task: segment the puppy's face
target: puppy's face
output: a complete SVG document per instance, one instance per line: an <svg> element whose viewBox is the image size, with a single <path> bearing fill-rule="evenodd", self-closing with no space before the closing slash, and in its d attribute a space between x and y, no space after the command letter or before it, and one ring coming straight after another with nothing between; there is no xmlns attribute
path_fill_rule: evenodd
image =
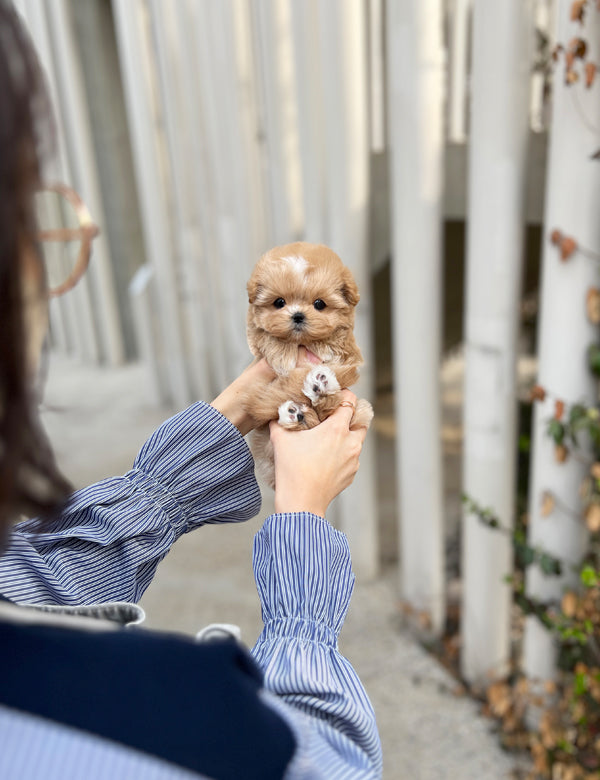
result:
<svg viewBox="0 0 600 780"><path fill-rule="evenodd" d="M271 249L259 260L247 285L250 305L248 317L248 327L263 331L278 339L306 345L316 342L327 342L336 334L352 328L354 320L354 309L359 299L359 293L351 273L332 250L322 245L299 242Z"/></svg>

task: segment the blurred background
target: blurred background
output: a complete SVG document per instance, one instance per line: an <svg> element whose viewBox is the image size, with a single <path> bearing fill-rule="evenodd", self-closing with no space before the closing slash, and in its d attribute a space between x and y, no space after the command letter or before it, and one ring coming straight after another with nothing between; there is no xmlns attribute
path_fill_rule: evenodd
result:
<svg viewBox="0 0 600 780"><path fill-rule="evenodd" d="M600 249L599 221L590 206L600 195L595 153L600 145L600 113L595 81L599 29L596 3L559 0L15 0L42 59L56 111L57 153L47 164L48 181L66 181L81 193L101 231L87 275L69 295L51 301L51 405L87 410L73 434L65 434L66 415L47 421L65 461L71 458L75 481L105 476L133 455L147 424L200 398L209 400L250 361L245 335L246 281L257 258L273 245L301 239L329 244L353 271L362 290L355 330L366 361L357 392L373 400L377 414L355 485L338 500L332 520L349 535L356 570L368 612L385 601L385 630L398 637L403 624L429 643L454 635L449 666L474 688L506 674L516 659L530 677L552 677L557 666L553 640L534 627L516 630L512 592L505 580L516 567L510 535L524 513L529 517L529 542L578 562L589 546L589 528L573 529L560 506L582 511L576 485L586 469L574 460L558 468L544 430L555 399L594 404L598 391L584 354L598 333L582 302L598 271L589 259L561 257L554 230L564 231L593 254ZM558 598L570 581L568 572L548 584L543 572L528 579L528 591ZM495 532L462 503L463 495L494 513L505 534ZM533 416L528 392L536 380L552 390ZM558 500L542 517L539 501L551 485ZM413 773L397 777L483 776L481 766L471 774ZM74 259L77 247L67 247L66 255L53 261L64 271ZM102 473L84 468L91 452ZM161 624L172 627L175 607ZM110 439L111 420L122 438Z"/></svg>

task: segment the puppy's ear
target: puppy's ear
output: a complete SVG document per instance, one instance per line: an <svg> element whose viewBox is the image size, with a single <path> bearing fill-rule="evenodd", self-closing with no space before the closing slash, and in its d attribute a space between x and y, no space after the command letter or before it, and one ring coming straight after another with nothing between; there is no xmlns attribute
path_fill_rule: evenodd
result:
<svg viewBox="0 0 600 780"><path fill-rule="evenodd" d="M360 301L360 294L352 273L347 269L345 269L340 290L341 293L349 305L354 306Z"/></svg>
<svg viewBox="0 0 600 780"><path fill-rule="evenodd" d="M262 290L262 286L258 282L254 274L250 279L247 284L248 299L250 304L255 304L257 297Z"/></svg>

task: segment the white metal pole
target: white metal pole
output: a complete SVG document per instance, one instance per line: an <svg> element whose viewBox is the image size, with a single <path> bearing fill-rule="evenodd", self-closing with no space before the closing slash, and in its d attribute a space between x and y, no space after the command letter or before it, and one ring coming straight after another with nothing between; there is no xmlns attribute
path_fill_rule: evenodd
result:
<svg viewBox="0 0 600 780"><path fill-rule="evenodd" d="M265 136L263 146L263 161L268 189L271 241L275 244L282 244L292 240L289 189L286 181L290 173L290 160L286 152L287 136L285 118L286 98L289 94L289 67L291 61L286 60L284 51L285 37L281 32L285 27L285 7L280 0L257 0L252 6L256 44L257 66L256 74L261 98L262 116Z"/></svg>
<svg viewBox="0 0 600 780"><path fill-rule="evenodd" d="M304 236L306 240L317 243L327 243L326 224L327 212L325 186L325 161L326 157L324 137L325 117L321 85L321 55L315 33L318 28L318 12L316 0L291 0L293 47L296 80L295 85L298 115L299 152L302 174L302 190L304 221Z"/></svg>
<svg viewBox="0 0 600 780"><path fill-rule="evenodd" d="M162 131L156 98L154 78L149 59L152 55L148 50L147 6L137 0L115 0L113 5L118 47L124 82L124 90L131 137L147 255L155 273L158 290L158 311L166 356L167 378L172 403L179 408L186 406L191 399L186 368L186 358L182 336L179 304L173 257L173 246L165 181L162 168L165 164Z"/></svg>
<svg viewBox="0 0 600 780"><path fill-rule="evenodd" d="M131 281L128 289L133 315L133 320L137 343L141 359L148 373L146 386L147 400L153 406L160 406L168 401L168 390L165 386L165 376L160 367L160 346L156 343L155 334L154 303L156 296L153 270L149 264L145 264L138 269Z"/></svg>
<svg viewBox="0 0 600 780"><path fill-rule="evenodd" d="M453 0L450 19L449 54L448 134L449 140L458 143L464 143L467 139L467 123L468 87L470 39L469 35L473 0Z"/></svg>
<svg viewBox="0 0 600 780"><path fill-rule="evenodd" d="M442 631L445 611L443 499L440 387L443 163L444 51L442 38L443 0L387 0L388 108L391 161L393 354L397 431L397 480L400 516L400 572L402 597L415 609L428 613L432 630L438 633Z"/></svg>
<svg viewBox="0 0 600 780"><path fill-rule="evenodd" d="M495 512L504 527L512 529L514 522L516 462L516 370L524 228L524 207L529 119L530 43L533 33L524 0L505 0L501 3L474 0L473 37L465 333L463 489L467 496ZM511 591L504 578L512 572L511 538L483 526L477 518L466 513L463 527L462 672L471 683L481 682L487 675L505 674L509 657L509 640Z"/></svg>
<svg viewBox="0 0 600 780"><path fill-rule="evenodd" d="M47 18L47 7L39 0L25 0L24 7L27 21L46 75L53 108L53 116L56 122L57 155L49 164L45 174L50 177L54 176L73 184L60 101L60 90L53 55L51 39ZM73 344L75 354L80 358L94 363L98 361L99 349L93 321L91 300L88 280L85 276L74 290L62 299L51 301L50 314L55 319L59 311L62 321L60 330L66 334L66 340L60 345L68 349Z"/></svg>
<svg viewBox="0 0 600 780"><path fill-rule="evenodd" d="M248 65L250 35L248 8L234 0L227 3L208 3L193 8L196 18L198 91L203 109L207 172L213 211L216 252L214 267L221 297L221 319L227 356L228 381L232 379L250 360L245 331L245 314L247 307L246 283L254 263L265 250L262 213L262 192L258 174L252 176L253 147L246 142L249 136L255 137L251 130L252 99L242 100L243 95L250 91Z"/></svg>
<svg viewBox="0 0 600 780"><path fill-rule="evenodd" d="M183 99L181 108L187 128L185 151L188 157L187 180L190 216L195 225L190 230L190 241L185 244L191 253L190 243L194 248L194 257L190 256L189 269L203 315L195 324L196 329L201 325L210 336L211 348L207 350L205 370L211 397L217 395L226 384L228 376L228 357L224 339L224 327L222 319L222 300L219 269L221 264L216 240L214 188L210 185L207 159L210 155L204 128L204 115L207 110L214 111L214 107L204 105L198 75L196 50L202 45L198 40L198 25L205 23L197 3L177 3L174 14L176 49L181 59L179 74ZM173 142L177 142L178 135L174 133ZM194 16L199 12L199 20Z"/></svg>
<svg viewBox="0 0 600 780"><path fill-rule="evenodd" d="M565 86L564 63L560 61L553 83L553 89L544 238L538 356L538 382L552 394L570 404L580 402L597 404L597 386L587 366L586 348L598 339L597 327L587 319L585 305L586 290L598 283L598 264L578 253L567 262L561 262L557 248L548 241L553 228L575 238L578 244L600 253L600 222L597 211L600 194L600 179L596 161L589 159L598 149L598 128L600 124L600 103L597 83L589 90L581 83ZM540 600L560 599L565 586L573 583L574 575L567 564L579 564L586 546L587 535L582 521L570 513L582 511L579 487L588 467L580 460L570 456L564 464L556 462L553 444L546 433L547 420L553 415L552 400L535 405L529 515L529 542L567 561L563 577L547 577L535 566L528 570L527 593ZM528 677L545 679L554 676L556 659L553 638L535 618L528 618L525 633L523 666ZM589 43L589 61L597 62L600 55L600 16L590 9L584 28L570 22L570 0L559 0L557 7L557 41L565 44L575 37L583 37ZM549 516L542 516L541 506L543 491L549 491L555 496L555 508Z"/></svg>
<svg viewBox="0 0 600 780"><path fill-rule="evenodd" d="M383 0L369 0L368 4L369 26L369 84L370 138L370 144L372 152L384 152L386 143L385 100L385 61L383 41L384 37L384 13Z"/></svg>
<svg viewBox="0 0 600 780"><path fill-rule="evenodd" d="M111 365L121 364L124 360L124 346L108 243L106 236L102 231L105 220L95 159L85 91L83 84L78 57L75 47L74 34L68 6L65 0L55 0L48 18L54 42L55 59L62 89L61 107L69 141L69 151L78 186L95 219L101 227L101 233L94 243L93 258L89 271L93 296L97 311L97 329L98 339L102 345L103 357Z"/></svg>
<svg viewBox="0 0 600 780"><path fill-rule="evenodd" d="M166 8L159 0L151 0L150 5L156 49L156 61L164 114L166 142L170 162L174 242L173 271L180 280L179 304L182 315L182 328L185 333L184 341L189 344L187 352L190 379L194 396L205 399L212 397L212 385L209 368L209 342L212 338L209 315L206 295L207 285L199 278L198 267L201 263L202 247L199 226L201 204L196 203L193 179L196 168L194 158L196 152L192 137L199 132L190 120L189 107L196 102L194 92L186 93L185 72L192 69L186 55L185 39L181 34L184 24L176 24L186 8L179 4Z"/></svg>
<svg viewBox="0 0 600 780"><path fill-rule="evenodd" d="M370 282L370 264L367 250L369 189L369 125L367 93L366 13L362 0L320 0L318 32L321 50L323 93L330 119L325 125L330 244L353 272L361 292L361 300L357 308L355 332L365 359L360 380L353 389L358 395L372 399L374 387L373 377L374 365ZM366 579L376 576L378 568L378 541L374 438L373 432L361 452L361 468L352 486L339 497L337 505L342 530L347 534L352 549L353 563L357 575Z"/></svg>

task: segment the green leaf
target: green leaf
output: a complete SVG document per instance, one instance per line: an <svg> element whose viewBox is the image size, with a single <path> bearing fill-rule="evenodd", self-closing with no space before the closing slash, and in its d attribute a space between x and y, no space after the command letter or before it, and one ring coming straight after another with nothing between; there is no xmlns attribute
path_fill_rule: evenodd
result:
<svg viewBox="0 0 600 780"><path fill-rule="evenodd" d="M565 434L565 426L559 421L555 419L549 420L547 432L550 437L553 438L556 444L560 444L563 442Z"/></svg>
<svg viewBox="0 0 600 780"><path fill-rule="evenodd" d="M580 574L581 582L587 587L592 587L598 584L599 580L598 575L592 566L586 565L582 570Z"/></svg>
<svg viewBox="0 0 600 780"><path fill-rule="evenodd" d="M560 576L562 572L562 568L561 561L546 553L539 554L538 562L542 571L547 575Z"/></svg>
<svg viewBox="0 0 600 780"><path fill-rule="evenodd" d="M587 355L588 359L588 364L590 369L596 376L600 376L600 346L593 344L589 346Z"/></svg>
<svg viewBox="0 0 600 780"><path fill-rule="evenodd" d="M577 696L582 696L586 692L587 688L587 682L585 673L576 673L574 679L574 694Z"/></svg>
<svg viewBox="0 0 600 780"><path fill-rule="evenodd" d="M524 568L530 565L534 562L536 557L534 549L526 545L522 544L518 542L515 542L515 549L519 559Z"/></svg>
<svg viewBox="0 0 600 780"><path fill-rule="evenodd" d="M582 404L574 404L571 408L569 414L569 421L571 425L575 425L586 419L587 411L586 407Z"/></svg>

